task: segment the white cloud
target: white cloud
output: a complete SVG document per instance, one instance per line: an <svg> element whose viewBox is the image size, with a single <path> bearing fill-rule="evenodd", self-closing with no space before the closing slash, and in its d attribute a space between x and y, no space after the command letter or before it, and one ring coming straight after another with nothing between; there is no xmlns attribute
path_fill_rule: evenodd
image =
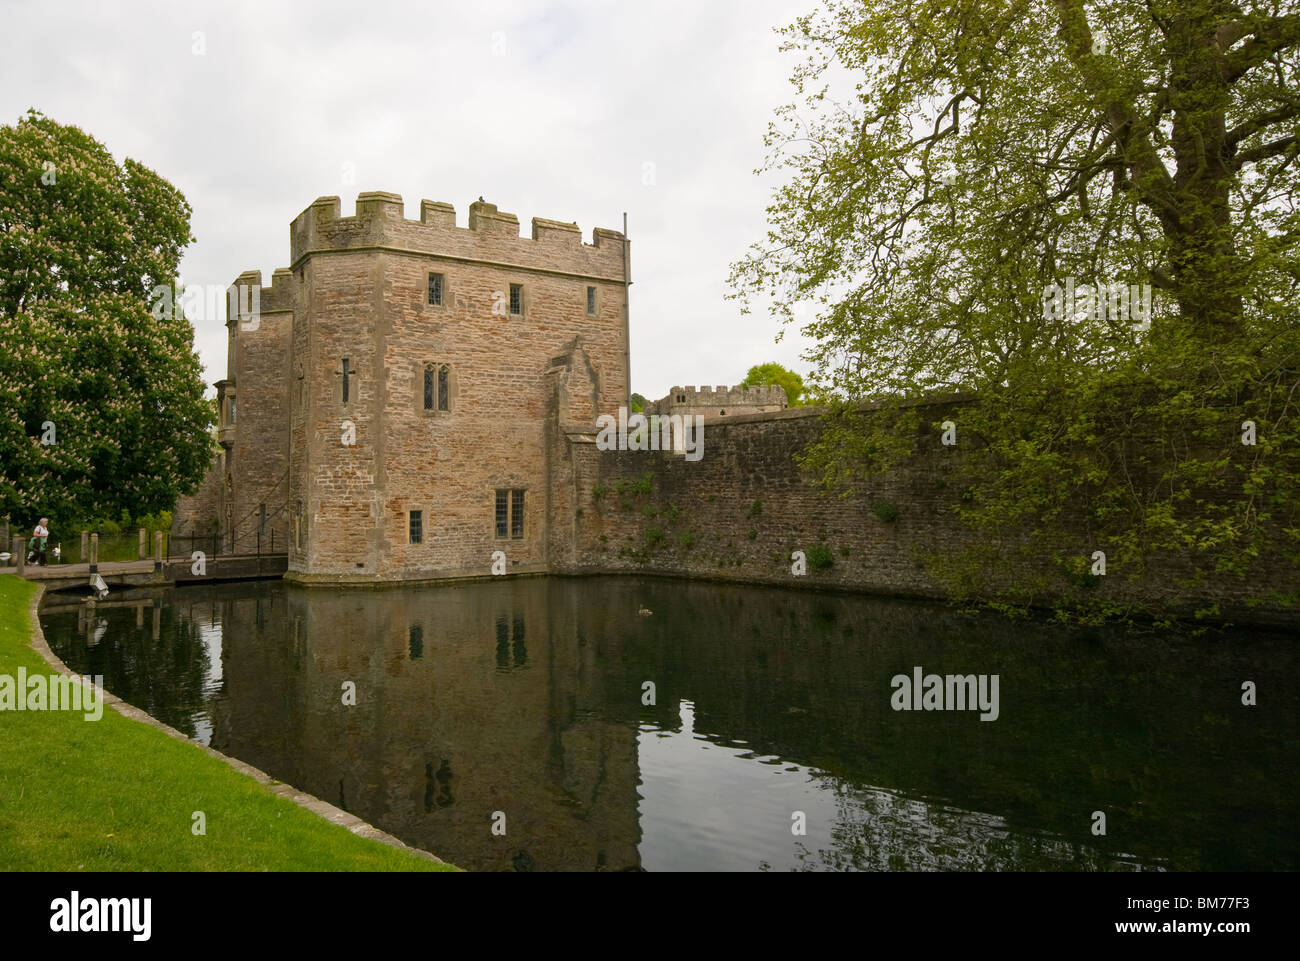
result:
<svg viewBox="0 0 1300 961"><path fill-rule="evenodd" d="M421 197L452 202L463 225L469 202L481 195L527 222L533 215L578 222L588 240L595 226L619 229L626 210L633 247L632 387L653 400L675 385L737 383L751 365L774 359L806 373L794 330L776 345L777 321L761 316L741 317L737 303L724 300L729 264L764 235L768 186L751 173L763 161L762 135L775 107L790 99L791 58L778 53L773 29L808 11L809 3L769 0L612 4L594 0L412 4L378 2L129 4L89 0L26 7L0 3L0 122L13 123L31 106L93 134L119 158L130 155L172 181L193 205L196 238L180 271L188 284L227 284L244 270L287 267L289 222L317 196L338 194L347 213L361 190L388 190L405 197L407 217L417 217ZM211 382L225 375L225 328L208 320L198 326L197 344ZM194 31L202 31L206 55L193 55ZM344 163L354 164L356 185L343 183ZM646 163L654 163L655 185L641 183Z"/></svg>

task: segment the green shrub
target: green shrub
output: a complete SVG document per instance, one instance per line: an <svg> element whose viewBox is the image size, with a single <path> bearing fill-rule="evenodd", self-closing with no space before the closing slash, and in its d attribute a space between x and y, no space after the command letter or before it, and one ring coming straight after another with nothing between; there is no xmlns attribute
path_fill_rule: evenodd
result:
<svg viewBox="0 0 1300 961"><path fill-rule="evenodd" d="M833 565L833 557L831 552L825 545L815 545L806 552L806 558L809 565L814 571L819 571L827 569Z"/></svg>
<svg viewBox="0 0 1300 961"><path fill-rule="evenodd" d="M873 508L875 514L879 520L886 523L890 523L897 519L899 514L899 510L897 506L891 502L885 501L877 501Z"/></svg>
<svg viewBox="0 0 1300 961"><path fill-rule="evenodd" d="M156 514L149 514L138 517L132 524L128 525L128 529L136 529L143 528L150 532L159 531L170 531L173 519L172 511L161 511Z"/></svg>

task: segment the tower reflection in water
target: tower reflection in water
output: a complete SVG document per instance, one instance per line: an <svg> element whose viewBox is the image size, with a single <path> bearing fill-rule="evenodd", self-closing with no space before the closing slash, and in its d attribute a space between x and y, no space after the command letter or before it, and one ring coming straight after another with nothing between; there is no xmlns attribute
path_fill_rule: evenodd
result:
<svg viewBox="0 0 1300 961"><path fill-rule="evenodd" d="M49 642L76 671L103 674L109 690L191 735L470 870L803 869L965 870L1048 869L1296 869L1296 773L1289 754L1300 724L1295 693L1269 681L1293 672L1297 655L1285 639L1243 634L1204 639L1076 631L963 615L933 605L671 581L603 578L498 580L453 587L335 591L256 582L161 591L95 607L51 596L41 614ZM1000 674L1002 714L990 724L967 712L894 712L889 679L918 665L939 673ZM1269 706L1243 710L1234 691L1243 676L1276 692ZM1092 836L1090 814L1107 811L1108 835Z"/></svg>

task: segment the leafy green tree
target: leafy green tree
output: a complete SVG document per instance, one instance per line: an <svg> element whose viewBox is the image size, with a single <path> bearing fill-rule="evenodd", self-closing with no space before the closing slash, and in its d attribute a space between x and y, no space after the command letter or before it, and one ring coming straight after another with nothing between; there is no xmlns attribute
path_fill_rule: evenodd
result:
<svg viewBox="0 0 1300 961"><path fill-rule="evenodd" d="M192 492L208 467L213 449L210 406L203 400L202 366L193 348L193 328L181 311L154 311L153 288L175 283L180 253L190 241L190 206L171 184L132 159L119 165L104 146L77 127L60 125L33 109L15 125L0 127L0 355L0 514L42 513L52 517L106 517L147 514L170 509L178 494Z"/></svg>
<svg viewBox="0 0 1300 961"><path fill-rule="evenodd" d="M752 366L741 384L742 387L773 385L783 387L790 407L803 406L807 401L804 395L806 389L801 376L778 363L773 362Z"/></svg>
<svg viewBox="0 0 1300 961"><path fill-rule="evenodd" d="M646 398L642 395L638 393L632 393L630 399L631 405L629 413L644 413L647 402Z"/></svg>
<svg viewBox="0 0 1300 961"><path fill-rule="evenodd" d="M1091 546L1107 545L1113 570L1140 577L1148 560L1169 554L1191 563L1190 579L1243 574L1264 556L1271 564L1300 562L1300 325L1296 324L1300 102L1297 75L1300 16L1293 3L1041 0L828 0L824 11L785 27L786 47L802 55L792 77L797 96L768 128L769 170L787 175L768 208L770 235L732 268L736 296L769 298L788 324L801 302L820 307L805 327L818 388L843 402L807 459L831 488L848 489L939 435L930 415L906 401L954 393L978 398L955 413L966 472L957 508L968 521L1059 557L1058 574L1067 579ZM866 398L881 402L893 416L858 417L850 411ZM1021 600L1034 601L1047 580L1017 585ZM1296 604L1292 588L1272 597Z"/></svg>

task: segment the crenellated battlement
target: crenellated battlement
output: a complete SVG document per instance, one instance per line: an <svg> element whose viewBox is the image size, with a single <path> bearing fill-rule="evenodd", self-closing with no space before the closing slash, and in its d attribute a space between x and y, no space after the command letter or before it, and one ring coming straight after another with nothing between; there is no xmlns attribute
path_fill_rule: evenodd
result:
<svg viewBox="0 0 1300 961"><path fill-rule="evenodd" d="M502 264L507 267L565 273L623 283L625 246L622 232L595 227L590 244L584 243L577 223L532 217L530 237L521 236L519 217L481 199L468 205L468 227L456 226L456 209L449 203L421 199L419 220L406 220L403 200L399 194L375 191L358 194L354 216L341 216L341 200L335 196L318 198L291 222L291 264L294 269L309 255L351 250L382 249L460 260Z"/></svg>
<svg viewBox="0 0 1300 961"><path fill-rule="evenodd" d="M263 286L263 276L261 270L248 270L240 274L227 289L226 306L226 326L235 321L238 310L233 315L231 310L235 297L243 298L240 302L243 307L248 308L250 301L247 290L239 291L239 287L250 288L256 286L260 291L257 306L261 313L280 311L291 311L293 307L292 272L285 267L273 271L271 286Z"/></svg>
<svg viewBox="0 0 1300 961"><path fill-rule="evenodd" d="M721 410L735 408L737 413L758 408L769 410L785 409L789 404L784 389L776 385L765 385L746 387L721 385L716 387L674 386L668 395L650 405L651 412L665 414L675 411L699 408L717 408Z"/></svg>

